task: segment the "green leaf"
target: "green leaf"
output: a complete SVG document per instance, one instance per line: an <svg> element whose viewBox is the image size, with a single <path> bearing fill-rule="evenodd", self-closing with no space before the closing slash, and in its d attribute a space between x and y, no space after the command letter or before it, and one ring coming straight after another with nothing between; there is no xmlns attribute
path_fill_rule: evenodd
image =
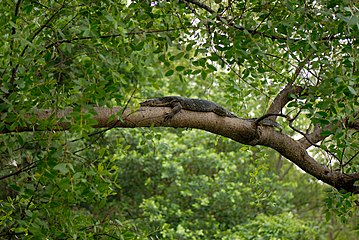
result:
<svg viewBox="0 0 359 240"><path fill-rule="evenodd" d="M163 54L158 57L158 58L161 62L165 62L166 60L165 54Z"/></svg>
<svg viewBox="0 0 359 240"><path fill-rule="evenodd" d="M325 131L323 131L319 134L322 136L326 137L334 133L330 132L332 131L327 130Z"/></svg>
<svg viewBox="0 0 359 240"><path fill-rule="evenodd" d="M182 71L186 68L183 66L178 66L174 69L176 69L176 71Z"/></svg>
<svg viewBox="0 0 359 240"><path fill-rule="evenodd" d="M323 117L327 117L328 115L326 112L322 111L318 111L317 114Z"/></svg>
<svg viewBox="0 0 359 240"><path fill-rule="evenodd" d="M168 70L165 74L166 77L171 76L174 74L174 70L170 69L172 70Z"/></svg>
<svg viewBox="0 0 359 240"><path fill-rule="evenodd" d="M58 164L54 167L52 168L55 170L61 171L59 172L64 175L68 173L69 171L67 167L67 164L65 163L61 163L59 164Z"/></svg>
<svg viewBox="0 0 359 240"><path fill-rule="evenodd" d="M357 93L355 89L353 87L349 86L348 85L348 89L352 95L353 94L355 97L357 94Z"/></svg>
<svg viewBox="0 0 359 240"><path fill-rule="evenodd" d="M197 69L193 71L192 74L192 75L196 75L202 72L200 71L202 70Z"/></svg>
<svg viewBox="0 0 359 240"><path fill-rule="evenodd" d="M179 60L184 56L184 52L182 52L178 53L177 55L175 55L173 60Z"/></svg>
<svg viewBox="0 0 359 240"><path fill-rule="evenodd" d="M143 49L145 42L144 41L140 41L140 42L136 44L132 44L130 45L133 50L135 51L139 51Z"/></svg>
<svg viewBox="0 0 359 240"><path fill-rule="evenodd" d="M211 64L208 64L207 62L207 67L212 71L214 72L217 71L217 68Z"/></svg>
<svg viewBox="0 0 359 240"><path fill-rule="evenodd" d="M201 76L204 81L207 77L207 72L203 70L201 72Z"/></svg>
<svg viewBox="0 0 359 240"><path fill-rule="evenodd" d="M103 172L104 168L103 164L101 163L99 163L98 166L98 171L99 173Z"/></svg>
<svg viewBox="0 0 359 240"><path fill-rule="evenodd" d="M325 218L327 222L331 219L331 215L329 211L326 211L325 216Z"/></svg>
<svg viewBox="0 0 359 240"><path fill-rule="evenodd" d="M186 51L188 51L192 50L192 49L195 44L195 42L193 42L186 45Z"/></svg>

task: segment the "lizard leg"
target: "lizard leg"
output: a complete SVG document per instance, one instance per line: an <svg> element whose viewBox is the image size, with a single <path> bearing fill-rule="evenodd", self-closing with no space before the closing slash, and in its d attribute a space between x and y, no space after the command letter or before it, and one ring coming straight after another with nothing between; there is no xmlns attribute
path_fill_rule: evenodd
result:
<svg viewBox="0 0 359 240"><path fill-rule="evenodd" d="M219 107L215 107L213 110L214 113L220 116L227 116L227 112L224 108L217 106Z"/></svg>
<svg viewBox="0 0 359 240"><path fill-rule="evenodd" d="M165 114L164 122L165 120L165 122L173 118L175 114L177 114L182 109L182 105L178 102L177 102L173 104L173 108L172 108L171 112Z"/></svg>

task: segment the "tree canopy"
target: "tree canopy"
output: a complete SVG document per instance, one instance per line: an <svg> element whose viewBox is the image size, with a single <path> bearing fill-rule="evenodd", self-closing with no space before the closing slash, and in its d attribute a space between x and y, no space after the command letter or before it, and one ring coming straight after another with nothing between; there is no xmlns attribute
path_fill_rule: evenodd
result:
<svg viewBox="0 0 359 240"><path fill-rule="evenodd" d="M359 117L358 45L359 12L354 0L308 1L281 0L275 1L207 1L187 0L165 1L6 1L1 2L0 57L0 167L0 236L6 238L91 238L138 239L149 238L188 239L204 238L225 239L328 239L354 239L355 219L358 215L359 171ZM165 116L171 109L167 106L141 107L139 103L148 99L163 96L177 96L204 99L217 103L235 114L236 118L222 117L212 112L190 111L183 109L170 120L165 122ZM260 124L261 120L277 121L281 128ZM322 217L331 222L332 228L323 222Z"/></svg>

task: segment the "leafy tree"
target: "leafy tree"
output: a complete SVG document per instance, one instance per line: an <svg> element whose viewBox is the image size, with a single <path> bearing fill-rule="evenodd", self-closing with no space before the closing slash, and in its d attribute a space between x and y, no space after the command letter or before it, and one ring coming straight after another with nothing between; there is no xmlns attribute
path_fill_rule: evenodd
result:
<svg viewBox="0 0 359 240"><path fill-rule="evenodd" d="M1 1L0 57L0 151L1 157L0 184L2 190L0 194L0 236L6 238L127 238L244 238L327 238L354 238L355 218L357 214L359 131L358 89L358 10L353 1L215 1L180 0L173 1L12 1ZM213 113L181 110L172 120L163 121L169 107L140 107L138 103L150 97L174 95L207 99L218 103L235 113L239 118L220 117ZM335 226L330 229L322 222L323 214L314 213L313 209L323 211L326 203L326 217ZM280 122L283 129L260 125L260 119ZM322 195L324 187L318 180L332 187L326 198ZM335 213L346 226L337 222L331 213ZM341 232L332 231L336 227L345 229ZM311 208L308 214L302 213L304 208ZM308 174L303 175L294 165Z"/></svg>

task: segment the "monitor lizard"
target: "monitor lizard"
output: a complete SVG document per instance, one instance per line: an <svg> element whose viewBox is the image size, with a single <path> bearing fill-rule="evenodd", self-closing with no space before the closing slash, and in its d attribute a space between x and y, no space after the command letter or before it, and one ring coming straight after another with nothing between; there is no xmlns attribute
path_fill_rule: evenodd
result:
<svg viewBox="0 0 359 240"><path fill-rule="evenodd" d="M165 114L164 121L168 121L174 117L177 113L181 111L181 109L198 112L213 112L219 116L233 118L240 118L218 104L207 100L191 98L186 98L178 96L165 96L167 97L162 97L150 99L140 103L140 107L168 107L172 108L171 112ZM281 125L272 120L266 118L257 123L255 118L247 119L241 118L241 119L256 123L260 125L276 127L281 129Z"/></svg>

